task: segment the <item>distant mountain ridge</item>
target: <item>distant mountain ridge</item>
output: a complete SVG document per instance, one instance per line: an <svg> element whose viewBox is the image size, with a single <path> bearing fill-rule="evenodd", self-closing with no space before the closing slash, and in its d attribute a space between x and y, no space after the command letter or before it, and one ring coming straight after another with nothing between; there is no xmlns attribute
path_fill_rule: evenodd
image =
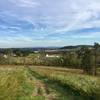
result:
<svg viewBox="0 0 100 100"><path fill-rule="evenodd" d="M34 47L20 48L0 48L0 52L5 51L3 50L8 49L9 50L10 49L14 50L18 49L16 50L27 51L32 51L30 52L35 51L39 51L50 50L50 51L54 50L59 51L63 50L67 50L76 49L74 50L79 49L82 47L86 47L93 48L93 46L91 45L77 45L75 46L70 46L56 47Z"/></svg>
<svg viewBox="0 0 100 100"><path fill-rule="evenodd" d="M75 49L83 47L87 47L92 48L94 47L91 45L78 45L74 46L66 46L59 48L62 49Z"/></svg>

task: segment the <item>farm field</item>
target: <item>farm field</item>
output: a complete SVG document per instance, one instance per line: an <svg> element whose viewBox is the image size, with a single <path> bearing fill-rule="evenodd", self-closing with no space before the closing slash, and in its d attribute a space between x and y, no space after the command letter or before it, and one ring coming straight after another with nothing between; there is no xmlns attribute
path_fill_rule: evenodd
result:
<svg viewBox="0 0 100 100"><path fill-rule="evenodd" d="M59 68L59 69L52 67L54 68L46 67L28 66L12 66L8 65L10 66L0 66L0 100L100 100L100 78L98 77L93 77L86 75L82 75L82 71L78 70L79 71L74 70L70 70L66 69L64 70ZM76 72L78 73L75 73Z"/></svg>

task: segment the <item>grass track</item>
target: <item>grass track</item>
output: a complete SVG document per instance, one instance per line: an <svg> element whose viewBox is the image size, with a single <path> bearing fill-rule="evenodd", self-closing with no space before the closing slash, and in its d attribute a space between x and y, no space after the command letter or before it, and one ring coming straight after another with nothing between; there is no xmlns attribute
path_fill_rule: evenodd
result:
<svg viewBox="0 0 100 100"><path fill-rule="evenodd" d="M60 87L62 87L66 88L65 91L66 89L69 94L71 92L68 90L72 90L73 94L75 94L74 96L74 100L100 100L100 78L90 76L86 75L79 74L62 71L60 71L53 69L42 67L29 67L32 69L41 76L43 76L49 79L52 83L56 83L59 84ZM82 97L80 98L82 99L78 98L79 97ZM78 96L77 98L77 94ZM80 96L79 95L80 93ZM73 95L72 96L73 98ZM78 99L75 99L76 98Z"/></svg>
<svg viewBox="0 0 100 100"><path fill-rule="evenodd" d="M46 76L46 72L49 76L50 74L55 72L55 74L60 75L58 74L66 75L65 72L58 70L54 71L54 69L47 69L43 68L43 69L35 67L31 67L17 66L5 66L1 67L0 68L0 100L90 100L92 99L83 96L79 93L75 91L66 85L61 85L63 84L59 82L61 81L56 81L57 77L53 79L50 77ZM42 74L40 73L42 70ZM91 100L95 100L97 99L93 99Z"/></svg>
<svg viewBox="0 0 100 100"><path fill-rule="evenodd" d="M43 81L48 87L52 89L54 94L56 94L56 98L53 100L85 100L87 99L83 97L78 93L74 91L67 87L67 88L64 87L59 84L58 83L48 79L48 78L37 73L39 72L35 71L34 71L29 68L31 74L37 78L38 79ZM50 100L51 100L51 99L50 98Z"/></svg>
<svg viewBox="0 0 100 100"><path fill-rule="evenodd" d="M0 67L0 100L74 100L70 98L72 98L72 96L68 95L66 95L61 87L57 86L57 84L52 84L52 82L36 73L27 67L19 66L21 67L14 66L12 67L9 66L5 67Z"/></svg>

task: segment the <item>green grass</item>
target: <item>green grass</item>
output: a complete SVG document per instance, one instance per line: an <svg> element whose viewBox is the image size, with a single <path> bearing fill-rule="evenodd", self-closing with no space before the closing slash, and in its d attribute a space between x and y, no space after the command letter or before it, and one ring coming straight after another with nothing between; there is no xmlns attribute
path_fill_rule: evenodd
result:
<svg viewBox="0 0 100 100"><path fill-rule="evenodd" d="M49 84L44 83L43 79L39 79L42 77L35 77L38 75L36 74L33 75L28 68L21 66L2 66L4 67L0 67L0 100L54 100L52 99L59 100L63 100L65 99L60 99L61 95L62 97L63 95L61 91L57 89L57 91L54 87L56 86L53 85L53 89L51 85L53 84ZM70 100L68 99L67 99L65 100Z"/></svg>
<svg viewBox="0 0 100 100"><path fill-rule="evenodd" d="M35 92L36 92L35 89L35 84L34 84L36 81L35 77L34 77L29 73L27 69L22 66L18 67L0 67L0 100L45 100L43 98L45 97L43 96L34 96Z"/></svg>
<svg viewBox="0 0 100 100"><path fill-rule="evenodd" d="M52 69L43 68L39 67L31 67L31 69L32 69L37 73L40 75L41 75L48 78L50 80L59 84L60 84L60 86L64 87L64 88L73 90L73 91L78 93L83 96L87 99L92 100L90 99L95 100L99 100L100 98L100 78L90 76L86 75L79 74L67 72L68 71L64 72L66 71L60 71Z"/></svg>
<svg viewBox="0 0 100 100"><path fill-rule="evenodd" d="M57 70L54 68L50 68L50 69L43 67L45 68L37 67L33 67L15 66L2 66L4 67L0 67L0 100L99 100L100 96L100 78L88 76L89 75L84 75L76 73L70 73L69 71Z"/></svg>

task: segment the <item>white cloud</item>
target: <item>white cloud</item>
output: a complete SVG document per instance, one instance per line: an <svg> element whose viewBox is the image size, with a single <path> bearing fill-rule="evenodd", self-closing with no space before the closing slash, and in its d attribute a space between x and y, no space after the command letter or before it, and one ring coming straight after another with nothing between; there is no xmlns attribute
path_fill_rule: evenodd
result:
<svg viewBox="0 0 100 100"><path fill-rule="evenodd" d="M53 29L53 33L59 32L57 33L65 32L75 29L79 29L83 27L91 27L95 25L91 23L91 26L88 21L90 19L94 19L98 17L99 15L100 9L99 4L100 6L100 1L98 0L87 0L89 1L83 0L85 1L79 0L73 0L75 1L69 0L65 0L59 1L55 0L51 1L53 0L38 0L38 2L34 0L10 0L12 1L19 6L21 5L24 6L24 9L17 10L19 11L16 15L18 19L24 20L34 25L37 25L37 23L45 24L46 28L49 29L49 27L52 31ZM34 5L40 5L40 7L27 10L27 7L32 7ZM12 12L15 13L17 12ZM34 12L35 10L35 14ZM87 26L84 26L85 25Z"/></svg>
<svg viewBox="0 0 100 100"><path fill-rule="evenodd" d="M65 35L65 37L74 38L96 38L96 37L98 38L100 33L98 32L93 33L93 32L85 34L86 33L81 33L77 34L76 32L74 35L74 31L86 28L100 28L100 0L9 0L9 5L8 3L6 4L6 0L3 1L5 1L5 5L6 5L8 5L1 8L1 5L0 8L0 20L4 20L7 24L7 25L0 24L0 27L4 29L9 28L11 29L8 33L18 30L21 30L21 33L17 33L16 31L16 34L21 34L21 36L19 37L14 38L10 37L11 38L7 40L11 43L11 39L13 40L12 42L16 43L17 45L24 44L26 40L26 42L27 46L29 43L32 44L37 43L39 46L39 44L42 40L44 38L50 35L47 34L49 34L58 34ZM26 31L25 28L28 31L29 31L29 27L25 27L23 30L23 26L28 24L32 26L32 32L30 36L28 37L27 37L30 32L27 33L26 37L24 32ZM56 41L58 37L62 39L60 40L63 40L62 38L58 36L59 37L54 36L56 37L51 37L53 38L48 37L49 45L51 42L52 41L53 41L49 39L56 38L55 42L57 42ZM71 37L69 36L69 32L72 31L73 31L73 33ZM33 36L35 38L29 37L33 35ZM56 43L58 43L60 44L61 41L59 42ZM40 42L38 39L41 39ZM22 42L23 40L24 42L24 43ZM17 25L20 24L19 26ZM16 42L17 40L17 44ZM43 43L45 43L44 41ZM22 25L23 24L25 25ZM37 39L37 42L36 40Z"/></svg>
<svg viewBox="0 0 100 100"><path fill-rule="evenodd" d="M35 7L41 5L39 3L33 0L10 0L10 2L20 7Z"/></svg>
<svg viewBox="0 0 100 100"><path fill-rule="evenodd" d="M99 17L100 19L100 13L99 15L100 11L100 7L99 4L100 6L100 1L96 0L90 0L86 1L84 0L84 2L77 3L79 2L76 1L82 1L80 0L75 0L73 4L72 2L72 8L71 12L76 12L71 14L70 16L70 14L68 15L72 18L69 24L68 25L66 24L70 21L67 22L67 19L66 22L65 26L59 29L58 29L55 31L53 32L57 32L61 33L62 32L66 32L71 30L75 30L85 28L95 27L99 27L100 25L100 24L97 19L97 21L95 21L95 26L93 20L94 18L95 20ZM88 21L89 19L90 21L91 22ZM74 15L74 19L73 17ZM97 22L97 26L96 24Z"/></svg>

